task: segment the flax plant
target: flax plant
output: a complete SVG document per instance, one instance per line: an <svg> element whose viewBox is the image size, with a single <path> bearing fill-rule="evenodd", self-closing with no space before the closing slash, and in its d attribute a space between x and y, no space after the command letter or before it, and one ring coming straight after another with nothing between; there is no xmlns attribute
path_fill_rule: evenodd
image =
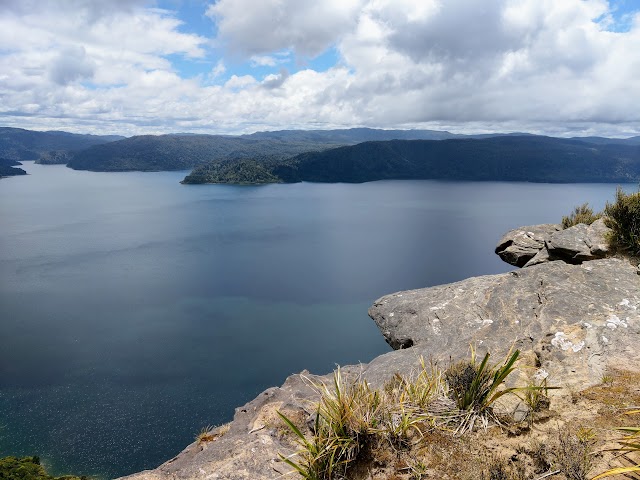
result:
<svg viewBox="0 0 640 480"><path fill-rule="evenodd" d="M449 386L451 394L458 408L465 413L456 431L461 434L467 431L472 431L477 421L486 429L491 418L499 423L493 412L493 406L498 399L505 395L523 389L520 387L500 388L509 375L515 370L515 365L520 353L518 349L507 355L503 365L489 366L490 355L488 351L481 362L477 364L475 348L471 348L471 361L464 361L453 365L445 373L445 378Z"/></svg>

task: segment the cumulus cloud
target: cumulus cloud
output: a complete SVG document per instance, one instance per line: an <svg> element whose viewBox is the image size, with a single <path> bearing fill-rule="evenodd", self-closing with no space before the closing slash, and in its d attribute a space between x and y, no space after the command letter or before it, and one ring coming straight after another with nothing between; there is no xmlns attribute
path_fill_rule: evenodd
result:
<svg viewBox="0 0 640 480"><path fill-rule="evenodd" d="M60 85L65 85L77 80L87 79L92 77L95 69L95 65L91 60L87 58L86 52L83 47L68 47L63 50L55 60L50 71L50 75L53 81Z"/></svg>
<svg viewBox="0 0 640 480"><path fill-rule="evenodd" d="M57 12L42 2L27 15L25 0L4 0L0 11L0 97L0 116L18 126L132 133L179 131L238 132L269 129L354 126L432 128L463 132L512 131L573 135L578 134L628 135L639 134L640 66L640 17L637 13L624 16L625 29L614 28L614 8L605 0L421 0L330 0L319 2L292 0L219 0L205 9L217 32L213 41L191 33L172 12L150 8L135 0L112 2L70 0L57 3ZM209 72L193 78L181 77L171 61L175 54L185 59L219 59ZM332 47L337 54L337 63L319 71L294 65L294 59L315 57ZM261 78L245 74L260 66ZM233 69L244 61L247 68L241 72ZM229 77L224 83L213 84L223 74ZM72 15L78 9L86 14Z"/></svg>
<svg viewBox="0 0 640 480"><path fill-rule="evenodd" d="M227 70L224 61L225 60L219 59L215 66L213 68L210 72L208 76L208 81L212 81L223 75Z"/></svg>
<svg viewBox="0 0 640 480"><path fill-rule="evenodd" d="M261 84L264 88L269 89L275 89L281 87L290 75L289 71L285 68L281 68L279 74L270 74L265 77Z"/></svg>
<svg viewBox="0 0 640 480"><path fill-rule="evenodd" d="M233 52L249 56L266 54L274 51L290 49L301 55L312 56L320 54L339 39L341 35L349 31L356 21L358 12L362 4L362 0L324 0L320 2L314 2L295 0L265 0L258 2L251 0L219 0L208 8L207 13L217 24L219 42L228 44Z"/></svg>

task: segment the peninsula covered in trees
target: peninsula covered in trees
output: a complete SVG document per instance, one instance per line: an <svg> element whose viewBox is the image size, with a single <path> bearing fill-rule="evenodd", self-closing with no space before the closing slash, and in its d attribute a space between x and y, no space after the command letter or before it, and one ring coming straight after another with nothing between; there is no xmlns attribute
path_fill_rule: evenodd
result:
<svg viewBox="0 0 640 480"><path fill-rule="evenodd" d="M64 164L76 170L105 171L150 171L193 170L181 183L190 184L213 183L246 184L309 182L362 182L390 179L424 179L480 181L580 182L632 182L640 180L640 137L617 139L598 137L559 138L519 133L505 134L459 135L444 131L422 130L380 130L364 128L337 130L286 130L235 136L182 134L136 136L128 138L113 136L80 135L63 132L36 132L3 127L0 131L0 158L6 158L2 175L18 174L25 171L12 168L19 160L32 160L44 164Z"/></svg>
<svg viewBox="0 0 640 480"><path fill-rule="evenodd" d="M576 182L631 182L640 180L640 147L631 141L624 143L604 143L537 136L501 136L479 139L415 140L397 140L363 143L316 152L305 153L286 159L228 159L198 166L182 183L257 183L280 182L287 183L304 181L315 182L349 182L354 183L390 179L423 179L483 181Z"/></svg>

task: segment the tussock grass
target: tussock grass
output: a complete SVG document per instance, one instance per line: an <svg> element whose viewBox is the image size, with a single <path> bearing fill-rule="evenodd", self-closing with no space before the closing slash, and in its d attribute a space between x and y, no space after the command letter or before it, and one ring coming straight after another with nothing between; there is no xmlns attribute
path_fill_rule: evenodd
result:
<svg viewBox="0 0 640 480"><path fill-rule="evenodd" d="M230 429L232 423L228 423L220 426L212 426L210 425L202 428L200 432L196 435L195 439L199 445L205 443L210 442L226 434Z"/></svg>
<svg viewBox="0 0 640 480"><path fill-rule="evenodd" d="M555 461L554 463L557 467L564 475L567 480L587 480L590 472L593 466L593 449L595 442L595 434L591 428L580 427L574 432L565 430L558 432L558 441L554 453Z"/></svg>
<svg viewBox="0 0 640 480"><path fill-rule="evenodd" d="M520 353L518 349L508 354L502 365L489 366L490 353L486 353L482 361L478 364L474 348L472 350L470 360L460 362L449 367L445 373L446 381L450 389L450 395L454 399L459 410L463 412L462 418L457 429L458 434L474 430L476 422L480 423L482 427L486 428L491 420L500 425L499 420L494 413L493 407L496 401L504 395L522 390L522 387L501 388L506 379L515 369L515 365ZM528 386L528 390L537 390L541 387Z"/></svg>
<svg viewBox="0 0 640 480"><path fill-rule="evenodd" d="M612 203L607 202L604 212L605 216L605 224L612 230L611 243L620 250L629 252L634 255L640 254L640 192L629 194L625 194L620 187L617 188L615 201Z"/></svg>
<svg viewBox="0 0 640 480"><path fill-rule="evenodd" d="M473 348L471 360L457 364L444 371L434 365L427 366L421 358L421 367L416 374L405 377L398 374L381 390L373 389L363 378L345 379L339 367L335 372L331 384L312 384L320 396L311 433L307 435L290 419L279 411L279 416L296 438L301 448L295 455L281 458L305 480L325 480L349 478L349 473L359 462L381 456L383 450L399 454L419 445L434 431L462 434L480 425L486 428L491 421L500 424L493 412L493 404L504 395L515 392L518 388L504 388L503 383L514 370L519 354L518 349L508 355L504 362L496 366L489 366L489 353L478 364ZM425 473L414 464L412 474L419 478Z"/></svg>
<svg viewBox="0 0 640 480"><path fill-rule="evenodd" d="M561 222L563 230L576 225L581 223L589 225L602 217L602 213L594 213L593 209L586 203L583 204L575 207L573 211L567 216L563 216Z"/></svg>

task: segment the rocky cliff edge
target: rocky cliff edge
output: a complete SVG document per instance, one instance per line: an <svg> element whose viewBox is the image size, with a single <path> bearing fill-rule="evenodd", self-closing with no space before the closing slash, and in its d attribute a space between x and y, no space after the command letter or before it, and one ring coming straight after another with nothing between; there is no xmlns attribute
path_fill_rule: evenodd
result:
<svg viewBox="0 0 640 480"><path fill-rule="evenodd" d="M479 352L490 351L494 359L501 359L512 348L520 348L524 364L547 372L552 383L560 384L568 391L580 391L597 384L612 370L640 371L640 280L638 268L625 258L611 258L605 242L606 228L601 222L591 226L581 225L565 230L556 225L527 226L510 231L499 241L496 251L506 262L525 267L505 274L476 277L451 284L390 294L375 301L368 312L394 351L376 358L370 364L342 368L344 373L362 376L375 387L381 387L397 373L408 375L418 367L421 356L441 364L468 357L469 345L475 345ZM236 411L232 422L211 432L205 441L196 441L175 457L157 468L126 477L131 480L197 479L261 480L281 478L292 470L280 459L296 452L297 444L277 416L277 410L304 424L313 414L318 395L312 384L329 380L330 376L320 377L304 372L289 377L281 387L270 388Z"/></svg>

